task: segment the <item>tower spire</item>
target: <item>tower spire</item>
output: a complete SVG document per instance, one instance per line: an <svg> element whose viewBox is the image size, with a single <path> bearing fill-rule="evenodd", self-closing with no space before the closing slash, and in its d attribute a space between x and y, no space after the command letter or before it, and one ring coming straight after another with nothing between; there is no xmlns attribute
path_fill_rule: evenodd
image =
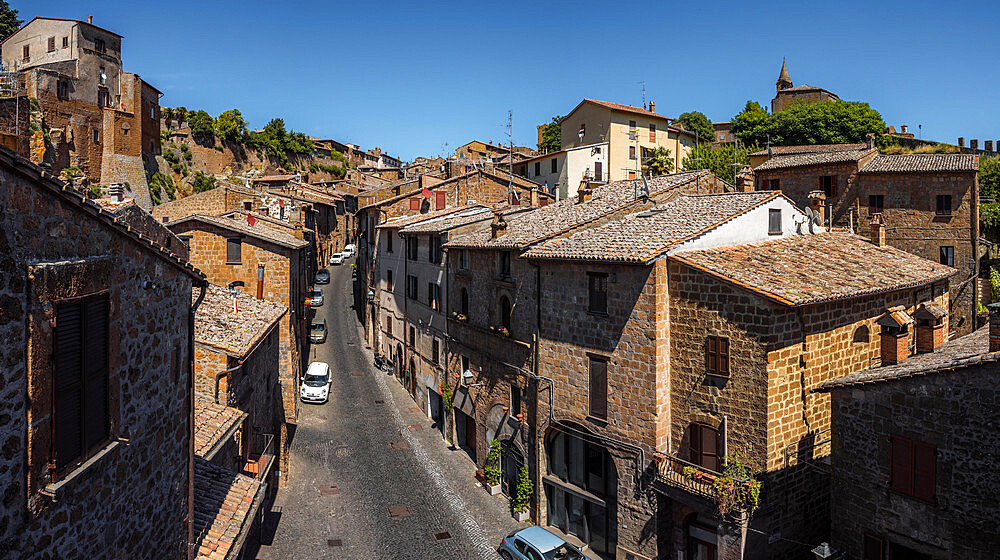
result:
<svg viewBox="0 0 1000 560"><path fill-rule="evenodd" d="M792 87L793 84L791 80L788 72L786 63L783 57L782 66L780 72L779 77L776 83L778 91Z"/></svg>

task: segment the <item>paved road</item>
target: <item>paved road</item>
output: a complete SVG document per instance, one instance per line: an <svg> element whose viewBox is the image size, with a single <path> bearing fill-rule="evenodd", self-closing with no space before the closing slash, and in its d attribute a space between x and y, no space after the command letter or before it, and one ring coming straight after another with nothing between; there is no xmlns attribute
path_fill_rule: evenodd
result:
<svg viewBox="0 0 1000 560"><path fill-rule="evenodd" d="M257 556L260 560L331 558L422 560L438 558L497 560L494 549L501 537L519 526L511 517L507 500L501 496L492 497L473 479L474 466L461 451L449 451L440 434L393 377L371 368L371 354L360 341L351 289L350 266L331 266L332 283L323 287L326 300L316 316L326 318L330 331L327 343L315 346L313 360L328 361L334 373L330 402L323 405L303 405L291 448L289 486L280 490L265 527L275 532L271 544L262 546Z"/></svg>

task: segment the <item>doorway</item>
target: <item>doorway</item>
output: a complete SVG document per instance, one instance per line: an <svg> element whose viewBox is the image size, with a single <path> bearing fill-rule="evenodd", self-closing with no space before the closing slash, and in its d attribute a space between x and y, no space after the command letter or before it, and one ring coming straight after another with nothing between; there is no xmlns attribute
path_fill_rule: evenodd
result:
<svg viewBox="0 0 1000 560"><path fill-rule="evenodd" d="M473 462L476 462L476 424L475 419L464 413L456 409L455 413L457 445L469 455Z"/></svg>
<svg viewBox="0 0 1000 560"><path fill-rule="evenodd" d="M445 426L444 423L444 405L442 396L429 387L428 388L428 415L434 422L434 427L440 431L444 435Z"/></svg>
<svg viewBox="0 0 1000 560"><path fill-rule="evenodd" d="M524 455L521 452L511 440L503 440L501 443L501 465L502 471L501 486L501 490L503 494L513 499L516 494L518 475L521 467L525 465Z"/></svg>

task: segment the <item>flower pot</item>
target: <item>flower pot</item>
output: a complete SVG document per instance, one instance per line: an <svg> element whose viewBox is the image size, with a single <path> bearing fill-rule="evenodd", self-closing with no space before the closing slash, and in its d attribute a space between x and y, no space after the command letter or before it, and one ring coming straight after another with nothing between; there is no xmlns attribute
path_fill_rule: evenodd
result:
<svg viewBox="0 0 1000 560"><path fill-rule="evenodd" d="M530 518L530 514L527 510L522 512L514 512L514 517L517 522L527 522Z"/></svg>
<svg viewBox="0 0 1000 560"><path fill-rule="evenodd" d="M501 491L501 487L500 483L495 485L491 485L487 487L491 496L499 495Z"/></svg>

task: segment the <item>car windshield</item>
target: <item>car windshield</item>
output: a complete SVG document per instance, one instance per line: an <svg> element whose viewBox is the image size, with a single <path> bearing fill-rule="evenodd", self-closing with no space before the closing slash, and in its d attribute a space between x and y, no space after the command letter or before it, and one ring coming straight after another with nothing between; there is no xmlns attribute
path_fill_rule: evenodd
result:
<svg viewBox="0 0 1000 560"><path fill-rule="evenodd" d="M563 544L557 548L549 551L544 554L545 560L585 560L585 558L579 550L568 544Z"/></svg>
<svg viewBox="0 0 1000 560"><path fill-rule="evenodd" d="M316 323L312 324L312 331L318 332L322 332L325 328L323 324L319 323Z"/></svg>
<svg viewBox="0 0 1000 560"><path fill-rule="evenodd" d="M305 375L304 385L311 387L321 387L326 385L326 376L316 375Z"/></svg>
<svg viewBox="0 0 1000 560"><path fill-rule="evenodd" d="M322 297L322 292L317 290L310 292L310 297L313 298L317 298Z"/></svg>

